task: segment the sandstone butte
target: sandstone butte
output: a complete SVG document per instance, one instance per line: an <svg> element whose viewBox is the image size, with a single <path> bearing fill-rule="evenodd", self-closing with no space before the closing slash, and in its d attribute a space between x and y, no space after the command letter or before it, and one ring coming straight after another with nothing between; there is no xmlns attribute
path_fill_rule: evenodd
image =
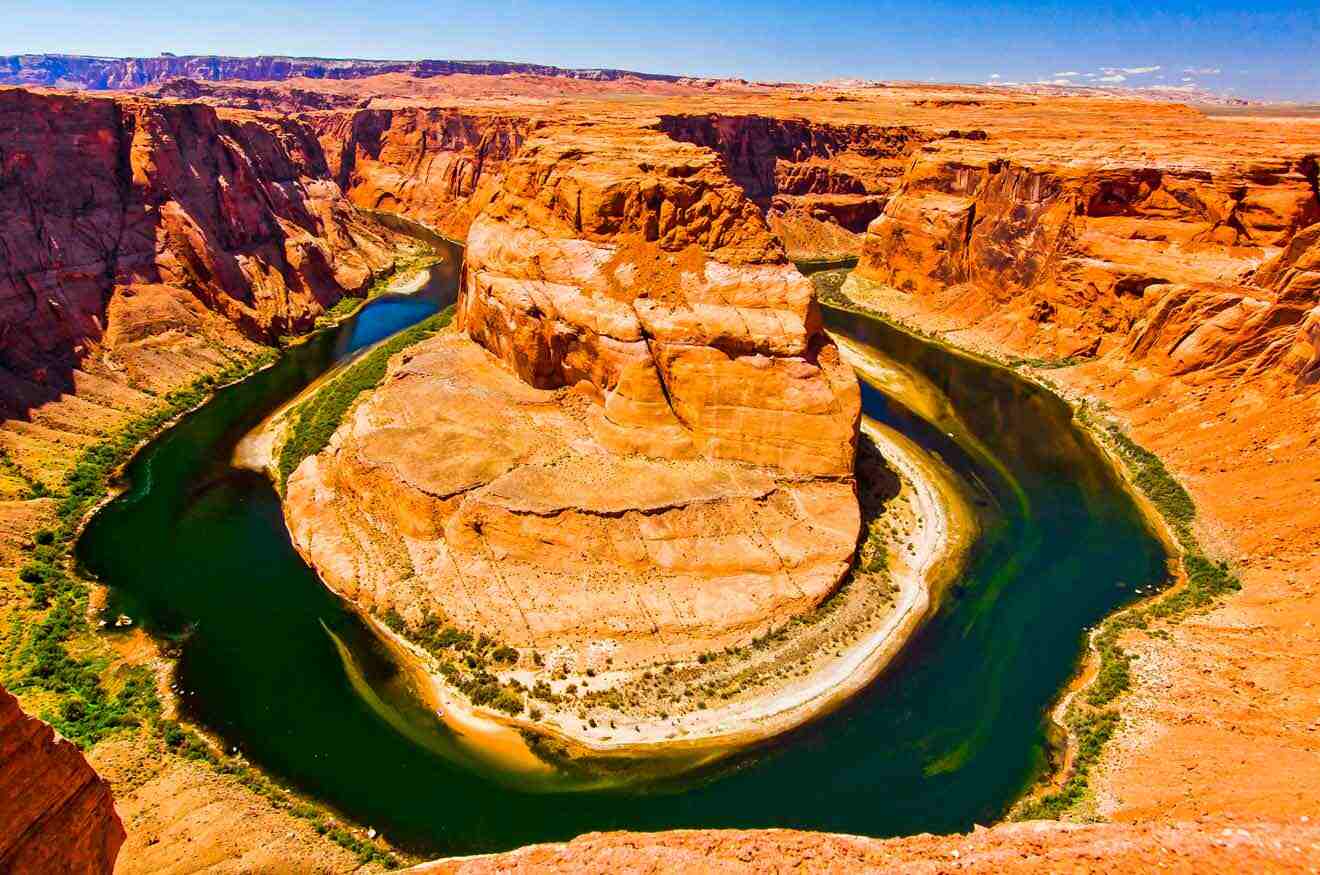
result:
<svg viewBox="0 0 1320 875"><path fill-rule="evenodd" d="M510 478L457 520L490 519L517 561L519 519L546 434L601 464L628 464L595 449L646 445L676 466L709 466L710 478L740 459L768 471L752 491L845 481L848 471L767 440L725 442L699 382L659 404L652 375L683 378L687 357L756 351L772 378L817 330L783 259L860 255L853 295L957 344L1066 366L1044 372L1063 392L1102 401L1136 439L1161 455L1197 500L1201 541L1237 566L1244 591L1154 637L1132 633L1133 689L1122 698L1123 727L1092 778L1099 824L1005 824L967 836L874 840L769 831L587 836L569 843L434 865L440 870L550 867L711 865L858 868L1146 870L1154 859L1184 871L1242 868L1304 871L1320 850L1311 820L1320 815L1320 683L1317 679L1320 560L1318 360L1320 290L1319 123L1307 119L1211 115L1178 105L949 86L823 88L462 73L425 78L397 71L361 78L172 84L180 99L0 91L3 188L4 450L23 471L60 473L77 450L147 403L148 393L185 382L232 348L306 326L316 312L387 265L396 244L351 207L399 211L471 244L460 322L479 344L446 337L402 364L343 435L345 465L371 456L351 433L367 409L404 416L409 367L444 378L446 343L484 361L479 378L549 423L545 434L503 424L496 435L527 463L507 472L410 469L396 481L451 487ZM198 768L165 781L121 776L105 742L95 750L124 808L143 813L170 793L213 779ZM129 824L121 869L147 872L186 831ZM726 318L685 319L714 296L757 293L757 317L790 318L782 335ZM51 513L7 481L1 528L12 548ZM674 301L632 297L618 273L692 276ZM266 810L241 855L292 825ZM433 532L439 516L398 502L398 523ZM601 388L626 371L636 378L612 410ZM235 822L233 812L211 811L201 832L211 840ZM299 860L340 850L308 836ZM590 521L581 507L559 500L548 510ZM9 618L25 609L13 596L2 607Z"/></svg>

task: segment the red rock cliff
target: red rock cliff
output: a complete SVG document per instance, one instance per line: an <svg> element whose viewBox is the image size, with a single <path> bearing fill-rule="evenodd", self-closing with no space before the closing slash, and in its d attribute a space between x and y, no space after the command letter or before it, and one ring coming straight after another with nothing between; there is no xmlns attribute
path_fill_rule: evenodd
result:
<svg viewBox="0 0 1320 875"><path fill-rule="evenodd" d="M91 768L75 745L57 736L48 724L24 714L15 698L0 687L0 871L17 873L111 873L126 832L114 808L109 787Z"/></svg>
<svg viewBox="0 0 1320 875"><path fill-rule="evenodd" d="M320 144L312 130L297 122L205 107L132 99L96 99L0 90L0 363L9 374L39 384L60 385L75 366L105 346L116 311L158 308L199 311L240 328L246 336L266 338L310 327L313 318L348 290L359 288L391 260L394 246L387 234L362 218L332 182ZM152 331L171 331L168 321ZM8 387L0 397L21 393Z"/></svg>
<svg viewBox="0 0 1320 875"><path fill-rule="evenodd" d="M1177 161L1137 160L1104 154L1088 155L1076 147L1007 147L992 141L932 144L915 157L883 213L868 229L859 275L919 296L963 295L962 312L999 330L1014 344L1064 356L1123 348L1176 374L1207 370L1237 373L1278 367L1299 379L1314 380L1317 313L1315 223L1320 220L1316 157L1292 147L1260 155L1226 146L1221 154L1186 154Z"/></svg>
<svg viewBox="0 0 1320 875"><path fill-rule="evenodd" d="M713 152L637 126L599 125L543 128L506 166L502 182L471 226L459 318L463 329L539 389L588 383L602 400L592 429L598 441L616 450L675 458L701 456L735 459L807 474L848 475L852 470L860 399L855 379L823 332L810 284L787 262L783 245Z"/></svg>
<svg viewBox="0 0 1320 875"><path fill-rule="evenodd" d="M514 156L535 123L525 115L504 116L470 111L426 107L317 114L308 117L322 141L332 174L354 203L363 208L400 213L462 240L479 204L472 201L480 186L498 175L504 164Z"/></svg>

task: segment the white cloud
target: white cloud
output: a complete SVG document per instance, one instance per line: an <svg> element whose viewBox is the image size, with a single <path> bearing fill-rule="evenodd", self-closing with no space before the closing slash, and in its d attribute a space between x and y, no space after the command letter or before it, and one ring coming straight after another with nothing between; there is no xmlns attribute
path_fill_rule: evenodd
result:
<svg viewBox="0 0 1320 875"><path fill-rule="evenodd" d="M1195 75L1219 75L1222 69L1218 67L1186 67L1183 72Z"/></svg>
<svg viewBox="0 0 1320 875"><path fill-rule="evenodd" d="M1001 78L1001 75L997 73L992 73L989 78L992 80L997 80Z"/></svg>
<svg viewBox="0 0 1320 875"><path fill-rule="evenodd" d="M1053 74L1055 78L1059 78L1074 77L1081 75L1078 71L1070 71L1068 72L1057 72Z"/></svg>
<svg viewBox="0 0 1320 875"><path fill-rule="evenodd" d="M1162 69L1162 65L1153 65L1151 66L1124 68L1120 68L1122 73L1133 75L1142 75L1157 72Z"/></svg>
<svg viewBox="0 0 1320 875"><path fill-rule="evenodd" d="M1181 81L1186 83L1195 81L1192 77L1183 77Z"/></svg>
<svg viewBox="0 0 1320 875"><path fill-rule="evenodd" d="M1107 75L1099 77L1097 81L1109 83L1120 83L1126 81L1127 77L1121 74L1114 73L1116 74Z"/></svg>
<svg viewBox="0 0 1320 875"><path fill-rule="evenodd" d="M1075 84L1071 80L1064 78L1056 78L1054 79L1038 79L1035 84L1045 84L1063 86L1067 86Z"/></svg>

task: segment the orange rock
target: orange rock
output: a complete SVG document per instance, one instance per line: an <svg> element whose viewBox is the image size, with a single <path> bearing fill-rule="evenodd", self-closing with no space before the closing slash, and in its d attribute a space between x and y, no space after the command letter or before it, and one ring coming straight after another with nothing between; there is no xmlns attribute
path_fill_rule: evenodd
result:
<svg viewBox="0 0 1320 875"><path fill-rule="evenodd" d="M0 870L11 872L111 873L126 833L114 807L109 786L94 772L75 745L57 736L48 724L24 714L15 698L0 687L0 805Z"/></svg>
<svg viewBox="0 0 1320 875"><path fill-rule="evenodd" d="M286 514L295 544L335 590L370 610L394 609L414 623L433 613L461 627L494 634L514 646L569 653L581 660L605 647L619 666L693 656L753 637L816 605L833 590L847 569L860 527L856 498L850 480L794 478L777 469L715 460L673 461L607 452L593 438L587 413L596 403L576 391L533 389L503 368L495 357L468 339L451 333L426 342L395 359L386 382L356 409L326 452L303 463L287 483Z"/></svg>
<svg viewBox="0 0 1320 875"><path fill-rule="evenodd" d="M195 105L167 104L135 98L92 98L0 89L0 155L4 155L5 196L0 207L0 364L21 379L45 370L48 388L67 387L72 368L106 348L107 301L117 298L122 313L133 296L114 291L143 287L142 302L159 285L172 286L252 339L304 330L346 291L359 289L392 260L398 242L352 209L330 177L319 143L308 129L294 122Z"/></svg>

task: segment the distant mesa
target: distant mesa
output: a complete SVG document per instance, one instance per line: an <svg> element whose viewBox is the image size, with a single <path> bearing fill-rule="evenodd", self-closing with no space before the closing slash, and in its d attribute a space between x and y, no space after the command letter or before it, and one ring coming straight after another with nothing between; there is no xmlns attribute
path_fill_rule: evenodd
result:
<svg viewBox="0 0 1320 875"><path fill-rule="evenodd" d="M53 54L25 54L0 57L0 85L75 88L91 90L119 90L139 88L179 77L208 81L238 80L255 81L281 81L294 78L327 79L354 79L390 73L426 78L458 74L481 75L502 75L517 74L599 81L610 81L628 78L658 82L679 82L680 76L598 68L576 69L537 64L486 60L420 60L414 61L310 58L282 56L244 57L163 53L151 58L114 58Z"/></svg>

